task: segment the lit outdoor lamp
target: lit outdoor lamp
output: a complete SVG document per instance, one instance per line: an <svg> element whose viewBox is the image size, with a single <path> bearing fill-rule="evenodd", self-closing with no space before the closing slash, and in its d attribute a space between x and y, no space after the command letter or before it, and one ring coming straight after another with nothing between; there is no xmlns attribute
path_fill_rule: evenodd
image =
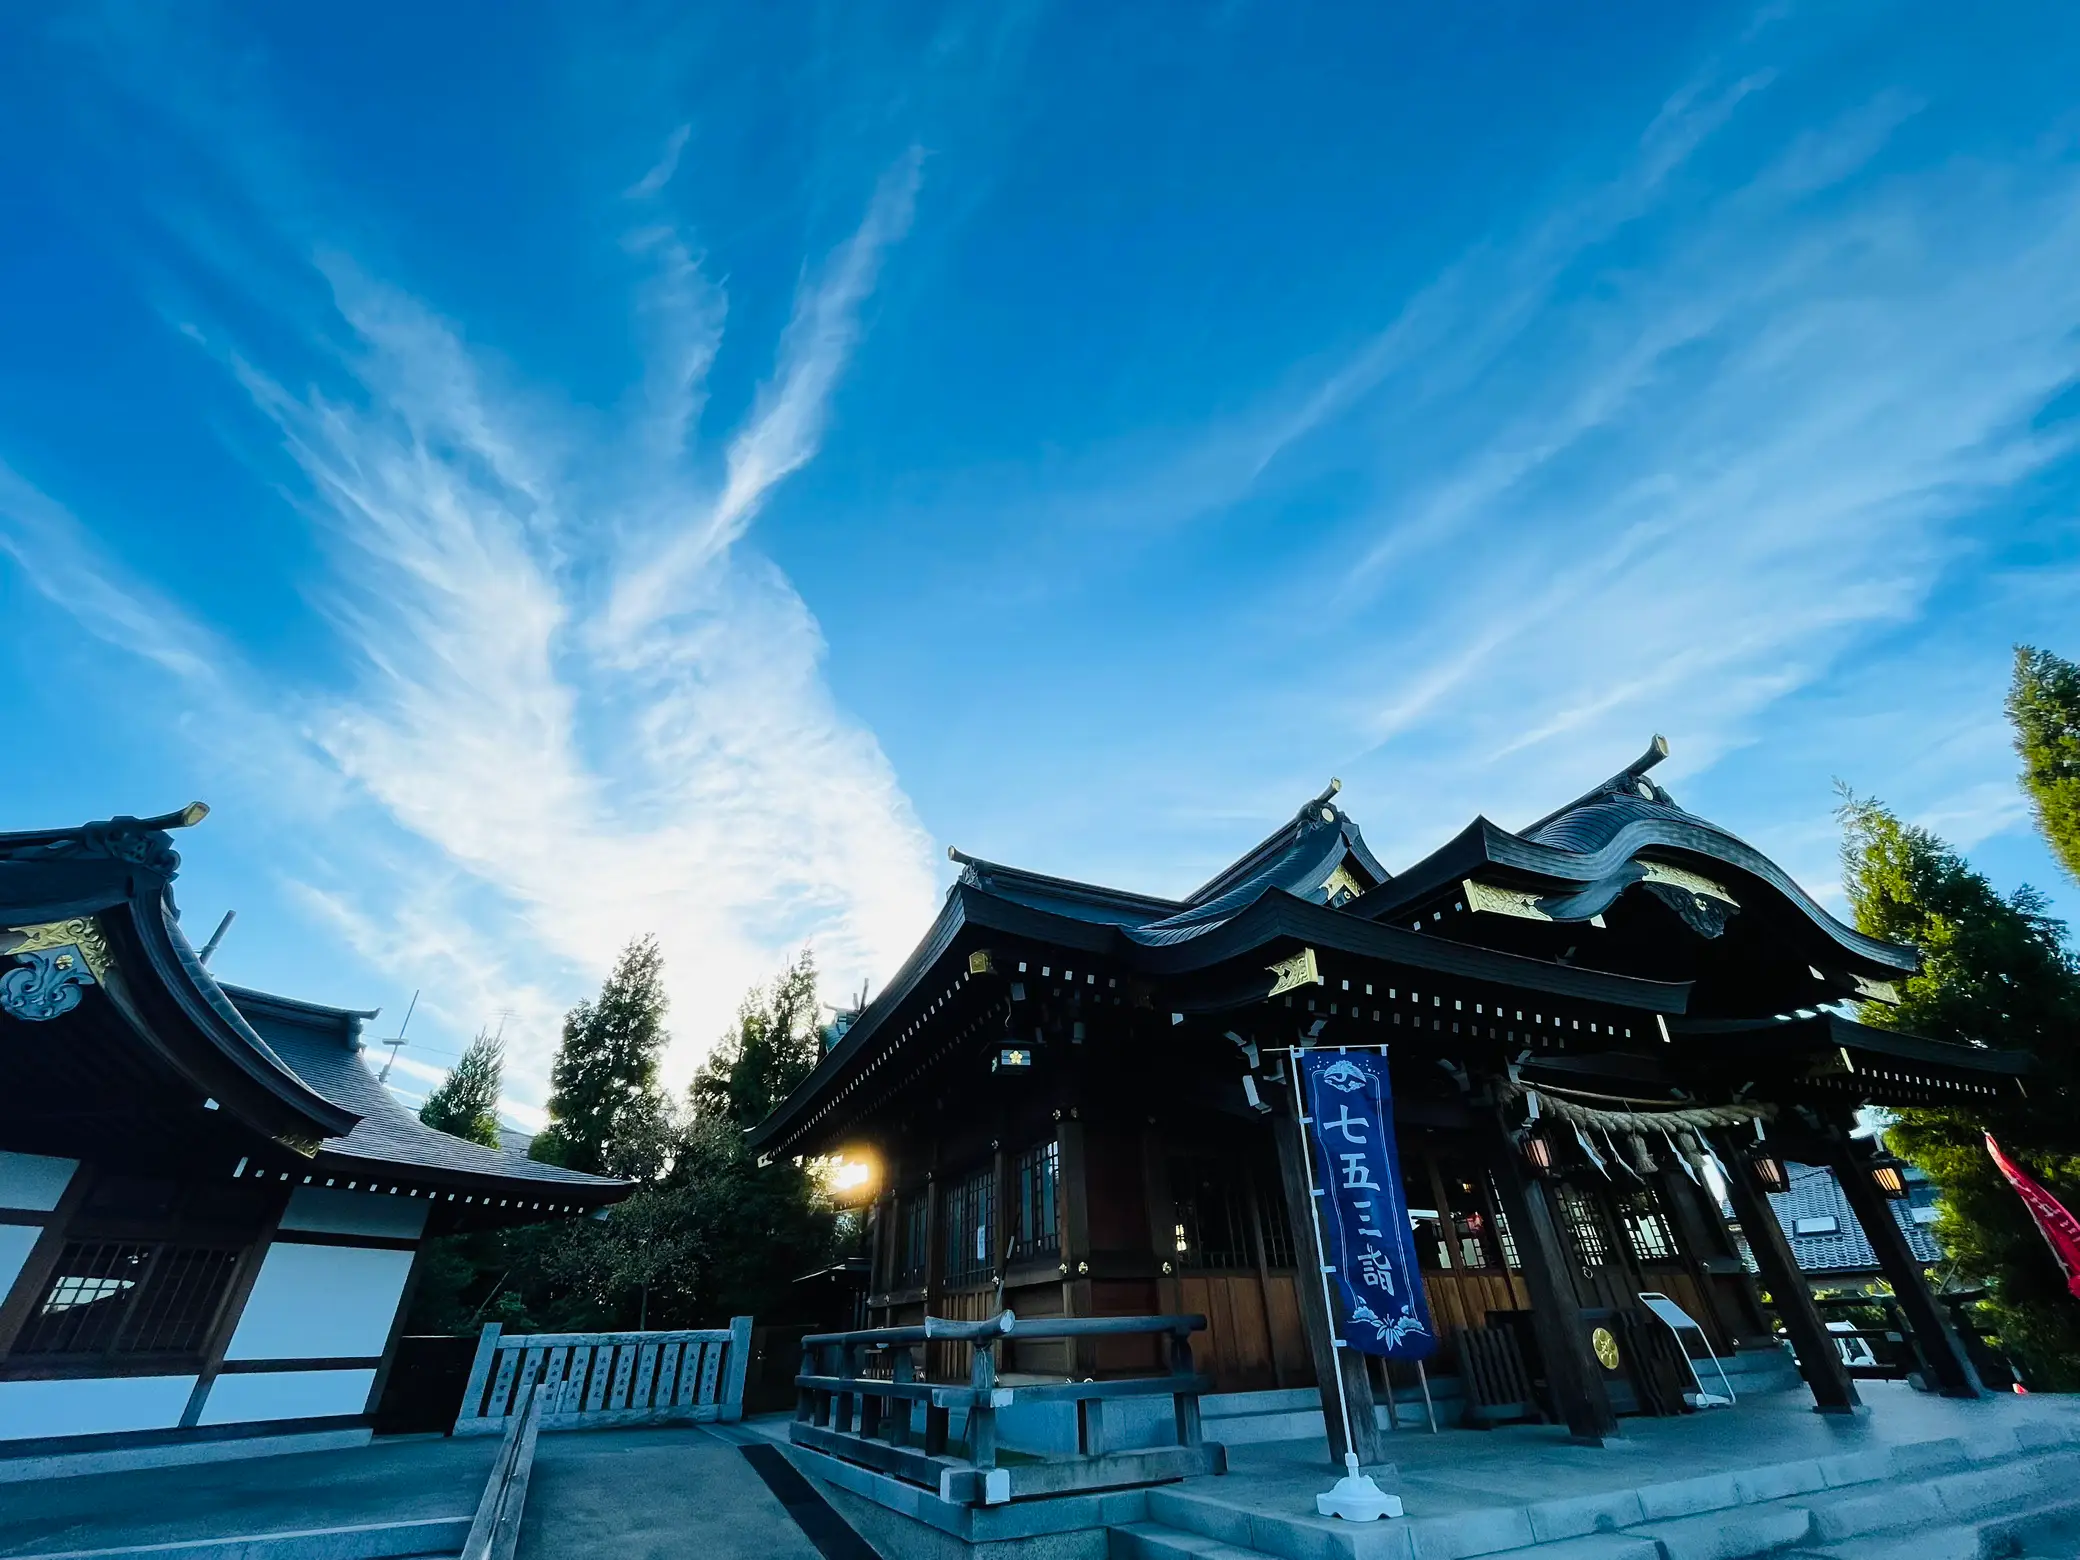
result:
<svg viewBox="0 0 2080 1560"><path fill-rule="evenodd" d="M1905 1163L1891 1154L1881 1154L1870 1160L1868 1168L1873 1184L1880 1194L1889 1199L1902 1200L1910 1196L1905 1173Z"/></svg>
<svg viewBox="0 0 2080 1560"><path fill-rule="evenodd" d="M1534 1130L1526 1136L1522 1145L1527 1160L1534 1171L1541 1176L1549 1175L1554 1171L1556 1155L1550 1139L1541 1131Z"/></svg>
<svg viewBox="0 0 2080 1560"><path fill-rule="evenodd" d="M876 1165L870 1157L842 1155L831 1163L825 1177L826 1184L834 1200L842 1206L858 1206L871 1200L878 1177Z"/></svg>
<svg viewBox="0 0 2080 1560"><path fill-rule="evenodd" d="M1775 1155L1763 1150L1750 1154L1750 1161L1764 1190L1772 1195L1788 1191L1788 1175L1784 1161Z"/></svg>

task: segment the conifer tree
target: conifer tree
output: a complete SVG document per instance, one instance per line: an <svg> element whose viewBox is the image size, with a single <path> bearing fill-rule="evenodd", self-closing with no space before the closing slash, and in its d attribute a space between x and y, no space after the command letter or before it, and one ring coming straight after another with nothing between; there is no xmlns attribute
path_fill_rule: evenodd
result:
<svg viewBox="0 0 2080 1560"><path fill-rule="evenodd" d="M579 1003L566 1015L560 1049L551 1069L550 1124L530 1145L530 1157L592 1173L647 1178L656 1174L669 1152L670 1115L657 1082L660 1056L668 1038L663 1022L668 1003L662 983L663 961L654 935L630 941L596 999Z"/></svg>
<svg viewBox="0 0 2080 1560"><path fill-rule="evenodd" d="M749 992L740 1005L736 1027L722 1037L689 1086L690 1102L697 1115L728 1122L745 1131L764 1119L814 1068L821 1055L817 975L811 951L805 949L769 987Z"/></svg>
<svg viewBox="0 0 2080 1560"><path fill-rule="evenodd" d="M2022 783L2033 804L2037 820L2048 845L2069 875L2080 882L2080 666L2045 650L2018 645L2006 710L2014 731L2015 747L2023 762Z"/></svg>
<svg viewBox="0 0 2080 1560"><path fill-rule="evenodd" d="M499 1147L497 1109L502 1081L503 1046L499 1040L480 1030L451 1071L427 1097L419 1113L422 1122L445 1133L492 1148Z"/></svg>
<svg viewBox="0 0 2080 1560"><path fill-rule="evenodd" d="M2080 1190L2080 1130L2072 1115L2080 1033L2080 973L2042 894L2025 886L2006 897L1927 829L1907 824L1875 800L1848 795L1843 804L1845 885L1859 930L1918 949L1921 970L1899 981L1899 1004L1866 1003L1859 1017L1871 1024L1943 1039L2030 1051L2036 1063L2028 1090L1982 1108L1902 1111L1887 1135L1893 1147L1924 1169L1941 1189L1938 1235L1963 1278L1989 1288L1988 1312L2001 1338L2039 1388L2080 1388L2080 1312L2024 1207L1991 1163L1980 1135L1987 1129L2059 1195L2071 1201Z"/></svg>

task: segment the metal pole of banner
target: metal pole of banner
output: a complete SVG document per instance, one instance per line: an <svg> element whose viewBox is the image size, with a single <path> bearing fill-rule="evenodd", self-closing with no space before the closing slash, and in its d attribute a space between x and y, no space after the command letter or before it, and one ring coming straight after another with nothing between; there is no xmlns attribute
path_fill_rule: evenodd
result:
<svg viewBox="0 0 2080 1560"><path fill-rule="evenodd" d="M1424 1361L1418 1358L1415 1362L1423 1395L1430 1432L1434 1435L1438 1433L1433 1401L1427 1379L1427 1373Z"/></svg>
<svg viewBox="0 0 2080 1560"><path fill-rule="evenodd" d="M1354 1445L1347 1393L1336 1351L1346 1347L1346 1341L1338 1333L1337 1314L1328 1277L1330 1271L1322 1235L1320 1201L1326 1194L1316 1180L1308 1131L1313 1119L1307 1112L1306 1079L1300 1047L1293 1048L1292 1096L1309 1190L1315 1266L1331 1341L1331 1358L1327 1363L1336 1380L1337 1398L1345 1448L1345 1475L1328 1491L1317 1496L1318 1514L1363 1522L1404 1514L1399 1497L1381 1490L1371 1476L1361 1473Z"/></svg>

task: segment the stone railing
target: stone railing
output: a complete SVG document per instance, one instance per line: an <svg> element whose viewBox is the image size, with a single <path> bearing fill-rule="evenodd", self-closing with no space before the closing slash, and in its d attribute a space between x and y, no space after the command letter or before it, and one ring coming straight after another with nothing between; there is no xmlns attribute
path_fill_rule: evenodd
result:
<svg viewBox="0 0 2080 1560"><path fill-rule="evenodd" d="M740 1315L728 1328L661 1332L505 1335L498 1324L485 1325L454 1429L458 1435L503 1433L533 1387L542 1403L541 1425L544 1430L741 1419L753 1319Z"/></svg>

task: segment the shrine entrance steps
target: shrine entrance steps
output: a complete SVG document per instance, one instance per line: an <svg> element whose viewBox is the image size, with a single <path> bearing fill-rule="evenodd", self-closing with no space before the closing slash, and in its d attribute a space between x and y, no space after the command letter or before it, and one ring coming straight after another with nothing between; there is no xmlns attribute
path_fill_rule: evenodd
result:
<svg viewBox="0 0 2080 1560"><path fill-rule="evenodd" d="M1960 1433L1926 1439L1884 1437L1867 1419L1831 1430L1857 1449L1779 1460L1789 1440L1817 1450L1831 1433L1771 1436L1793 1423L1783 1414L1756 1414L1751 1462L1695 1473L1696 1457L1676 1455L1682 1432L1701 1423L1660 1421L1635 1450L1566 1451L1565 1461L1602 1455L1606 1470L1629 1466L1632 1483L1572 1493L1530 1447L1522 1458L1477 1453L1468 1461L1410 1455L1382 1485L1399 1488L1410 1514L1401 1520L1352 1525L1308 1515L1307 1480L1267 1469L1227 1480L1195 1480L1145 1492L1145 1518L1115 1527L1108 1536L1110 1560L1468 1560L1483 1555L1525 1560L1743 1560L1754 1555L1810 1560L1991 1560L1997 1557L2080 1556L2080 1407L2034 1401L2025 1415L2013 1400L1952 1406L1903 1399L1880 1403L1875 1413L1955 1407ZM1451 1436L1460 1449L1489 1437ZM1396 1437L1398 1455L1417 1439ZM1326 1469L1312 1479L1326 1488Z"/></svg>

